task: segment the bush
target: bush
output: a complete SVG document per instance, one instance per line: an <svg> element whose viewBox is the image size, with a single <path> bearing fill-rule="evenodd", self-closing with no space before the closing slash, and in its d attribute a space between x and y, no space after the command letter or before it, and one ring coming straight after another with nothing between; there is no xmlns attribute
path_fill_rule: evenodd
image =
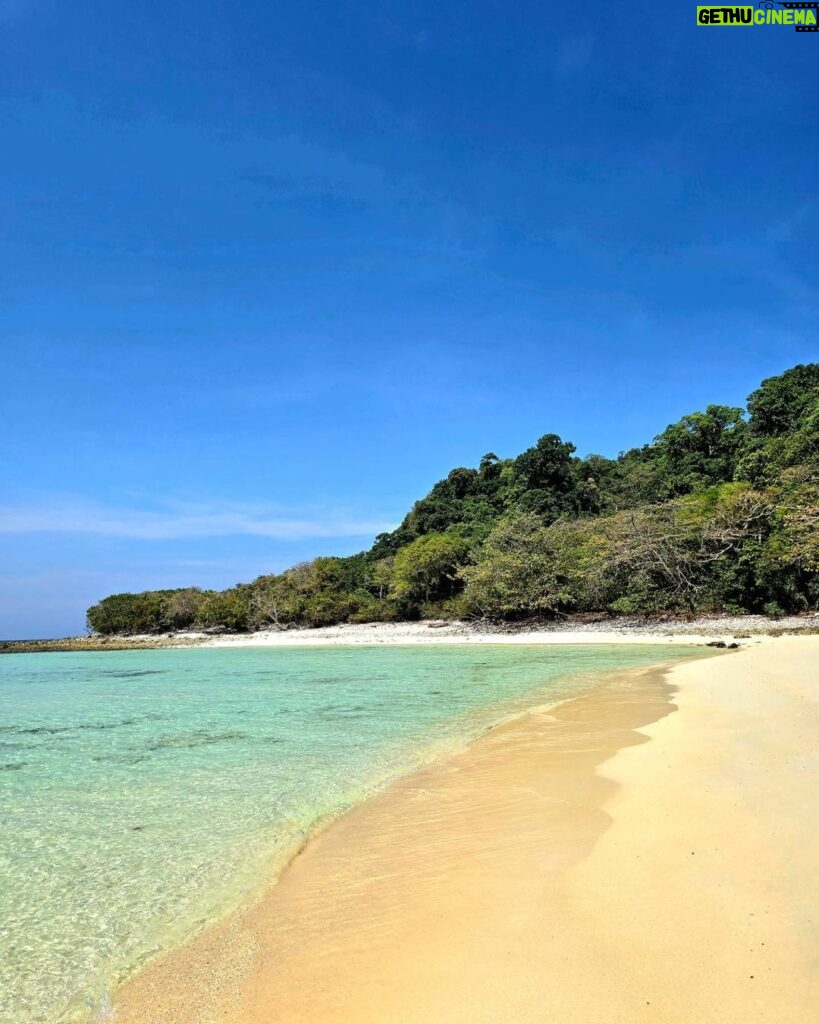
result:
<svg viewBox="0 0 819 1024"><path fill-rule="evenodd" d="M247 632L251 627L252 618L251 603L251 588L245 584L225 591L209 594L203 601L198 614L198 624L207 629L222 629L234 632Z"/></svg>
<svg viewBox="0 0 819 1024"><path fill-rule="evenodd" d="M557 558L551 536L539 517L531 513L518 513L501 521L492 532L478 554L475 564L461 569L460 574L466 585L465 596L468 606L483 616L491 618L516 618L534 615L554 615L566 602L568 593L557 569Z"/></svg>
<svg viewBox="0 0 819 1024"><path fill-rule="evenodd" d="M400 550L394 559L389 597L409 610L417 612L419 604L449 599L454 596L462 587L458 571L468 555L468 543L455 533L441 534L426 534Z"/></svg>
<svg viewBox="0 0 819 1024"><path fill-rule="evenodd" d="M177 592L173 591L150 591L134 594L125 593L108 596L87 611L87 624L94 631L105 635L116 634L136 634L160 632L169 628L168 607L169 599Z"/></svg>

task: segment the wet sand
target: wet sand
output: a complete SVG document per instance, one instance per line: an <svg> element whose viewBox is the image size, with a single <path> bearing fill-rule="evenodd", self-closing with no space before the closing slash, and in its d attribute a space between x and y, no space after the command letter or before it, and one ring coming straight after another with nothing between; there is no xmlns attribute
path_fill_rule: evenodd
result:
<svg viewBox="0 0 819 1024"><path fill-rule="evenodd" d="M496 1024L576 1024L811 1022L817 1003L817 798L816 745L819 738L819 637L787 637L660 672L644 669L610 679L594 693L507 723L460 752L402 780L321 832L259 901L144 970L116 994L117 1024L274 1024Z"/></svg>

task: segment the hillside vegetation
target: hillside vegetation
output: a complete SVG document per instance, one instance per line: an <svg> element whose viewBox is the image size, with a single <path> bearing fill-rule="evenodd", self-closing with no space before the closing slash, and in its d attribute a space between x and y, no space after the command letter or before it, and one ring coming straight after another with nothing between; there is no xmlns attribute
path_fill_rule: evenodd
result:
<svg viewBox="0 0 819 1024"><path fill-rule="evenodd" d="M774 615L819 607L819 363L797 366L765 381L748 398L747 409L713 404L670 425L650 443L610 459L597 455L578 458L573 445L550 433L513 460L485 454L477 468L455 468L415 505L394 532L379 535L370 550L350 557L322 557L220 592L190 588L108 596L88 610L88 625L99 634L146 633L192 628L238 631L385 620L472 616L500 620L547 618L578 612L634 613L761 612Z"/></svg>

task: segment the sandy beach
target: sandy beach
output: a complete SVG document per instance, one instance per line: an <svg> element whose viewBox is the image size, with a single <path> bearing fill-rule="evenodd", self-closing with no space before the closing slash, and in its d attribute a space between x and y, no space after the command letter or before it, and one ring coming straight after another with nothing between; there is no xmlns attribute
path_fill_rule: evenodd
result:
<svg viewBox="0 0 819 1024"><path fill-rule="evenodd" d="M740 650L674 666L669 671L637 670L608 679L593 694L530 713L496 729L466 749L392 785L318 834L261 899L145 969L115 994L117 1024L274 1024L384 1024L458 1024L491 1022L576 1024L811 1022L819 999L819 900L814 881L819 860L816 746L819 739L819 637L765 638Z"/></svg>
<svg viewBox="0 0 819 1024"><path fill-rule="evenodd" d="M228 648L485 644L516 645L603 644L705 644L717 641L734 642L744 646L766 636L819 634L819 613L805 613L774 618L760 615L699 615L692 618L672 617L665 620L607 616L590 621L574 619L547 621L531 624L493 623L481 620L433 620L351 623L320 627L267 628L249 632L207 632L191 630L137 634L91 634L51 639L0 641L0 653L76 652L204 647Z"/></svg>
<svg viewBox="0 0 819 1024"><path fill-rule="evenodd" d="M642 620L623 618L605 618L585 624L573 620L517 626L468 621L438 621L351 623L309 629L265 630L243 634L225 634L209 637L203 634L187 634L190 640L209 647L252 647L424 644L634 644L638 643L703 644L715 641L753 643L772 633L819 631L819 615L786 616L778 620L758 615L702 615L692 619Z"/></svg>

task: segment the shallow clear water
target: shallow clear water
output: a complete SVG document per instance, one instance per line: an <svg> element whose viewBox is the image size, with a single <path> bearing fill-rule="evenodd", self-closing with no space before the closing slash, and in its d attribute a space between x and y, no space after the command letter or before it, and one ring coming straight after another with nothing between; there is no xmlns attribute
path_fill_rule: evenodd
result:
<svg viewBox="0 0 819 1024"><path fill-rule="evenodd" d="M4 655L0 660L0 1023L45 1024L105 1017L106 991L145 958L180 941L239 902L292 852L318 820L338 813L400 773L535 702L559 700L588 686L598 672L702 654L695 648L642 647L439 647L166 650L79 654Z"/></svg>

